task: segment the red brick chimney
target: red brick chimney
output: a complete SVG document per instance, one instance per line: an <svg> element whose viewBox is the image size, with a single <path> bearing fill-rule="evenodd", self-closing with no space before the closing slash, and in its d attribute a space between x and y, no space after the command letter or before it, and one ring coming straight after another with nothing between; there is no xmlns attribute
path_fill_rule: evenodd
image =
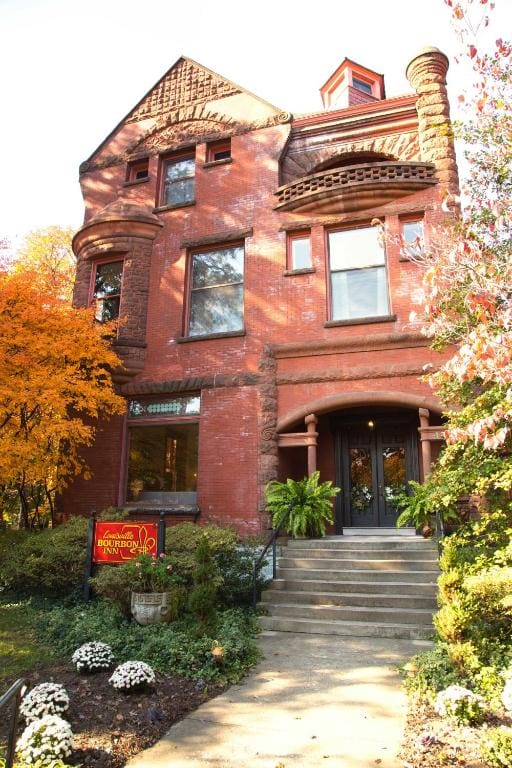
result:
<svg viewBox="0 0 512 768"><path fill-rule="evenodd" d="M385 99L384 76L376 73L356 63L346 57L337 69L320 89L324 109L332 110Z"/></svg>

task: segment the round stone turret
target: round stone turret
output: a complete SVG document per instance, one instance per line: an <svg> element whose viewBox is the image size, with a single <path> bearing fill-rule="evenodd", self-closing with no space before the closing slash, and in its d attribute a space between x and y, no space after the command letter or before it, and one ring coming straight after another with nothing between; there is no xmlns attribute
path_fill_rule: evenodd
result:
<svg viewBox="0 0 512 768"><path fill-rule="evenodd" d="M409 64L406 71L406 76L418 95L417 105L418 119L418 134L422 160L435 163L439 180L443 188L454 194L458 194L458 177L446 84L446 75L449 65L449 60L443 52L434 47L423 48Z"/></svg>

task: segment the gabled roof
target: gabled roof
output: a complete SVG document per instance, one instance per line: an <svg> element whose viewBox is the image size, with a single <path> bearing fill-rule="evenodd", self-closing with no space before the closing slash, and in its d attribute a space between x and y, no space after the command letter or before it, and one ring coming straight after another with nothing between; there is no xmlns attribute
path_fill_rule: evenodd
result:
<svg viewBox="0 0 512 768"><path fill-rule="evenodd" d="M214 72L188 57L181 56L161 78L156 82L140 100L122 119L93 152L86 162L91 161L95 156L124 124L160 117L181 107L213 101L234 95L243 93L265 105L277 114L283 111L279 108L228 79Z"/></svg>

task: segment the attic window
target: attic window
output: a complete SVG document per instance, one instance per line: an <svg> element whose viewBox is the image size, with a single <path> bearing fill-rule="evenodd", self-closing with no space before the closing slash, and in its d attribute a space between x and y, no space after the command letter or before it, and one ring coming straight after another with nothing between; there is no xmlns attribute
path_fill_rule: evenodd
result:
<svg viewBox="0 0 512 768"><path fill-rule="evenodd" d="M134 183L144 181L149 178L149 160L147 159L129 162L127 166L127 172L126 183Z"/></svg>
<svg viewBox="0 0 512 768"><path fill-rule="evenodd" d="M207 145L207 152L206 161L209 163L214 162L225 161L231 159L231 139L221 141L213 142Z"/></svg>
<svg viewBox="0 0 512 768"><path fill-rule="evenodd" d="M354 88L362 92L372 95L372 84L355 77L352 77L352 83Z"/></svg>

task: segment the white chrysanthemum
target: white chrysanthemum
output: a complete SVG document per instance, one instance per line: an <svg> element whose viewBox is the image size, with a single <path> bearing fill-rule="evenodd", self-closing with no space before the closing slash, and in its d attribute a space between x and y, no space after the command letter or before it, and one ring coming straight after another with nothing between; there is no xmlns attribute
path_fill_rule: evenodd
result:
<svg viewBox="0 0 512 768"><path fill-rule="evenodd" d="M113 687L117 689L126 691L140 687L144 685L152 685L155 681L155 674L152 668L144 662L138 661L127 661L116 668L109 680Z"/></svg>
<svg viewBox="0 0 512 768"><path fill-rule="evenodd" d="M114 656L112 650L109 645L101 642L89 642L78 648L73 654L72 661L76 666L78 672L86 671L87 672L93 672L108 669L114 661Z"/></svg>
<svg viewBox="0 0 512 768"><path fill-rule="evenodd" d="M485 703L482 697L466 688L459 685L452 685L438 693L434 706L436 713L443 717L448 717L454 719L459 722L470 723L476 720L484 711L485 707Z"/></svg>
<svg viewBox="0 0 512 768"><path fill-rule="evenodd" d="M27 723L31 722L47 715L58 715L66 711L69 706L69 697L64 687L57 683L42 683L32 689L29 693L24 696L20 706L20 713Z"/></svg>
<svg viewBox="0 0 512 768"><path fill-rule="evenodd" d="M505 709L512 712L512 677L508 677L506 680L502 695L502 702Z"/></svg>
<svg viewBox="0 0 512 768"><path fill-rule="evenodd" d="M50 765L53 761L65 758L71 754L73 745L73 736L70 724L56 715L48 715L33 721L26 727L17 743L16 749L18 758L20 762L30 765L37 763L38 766Z"/></svg>

